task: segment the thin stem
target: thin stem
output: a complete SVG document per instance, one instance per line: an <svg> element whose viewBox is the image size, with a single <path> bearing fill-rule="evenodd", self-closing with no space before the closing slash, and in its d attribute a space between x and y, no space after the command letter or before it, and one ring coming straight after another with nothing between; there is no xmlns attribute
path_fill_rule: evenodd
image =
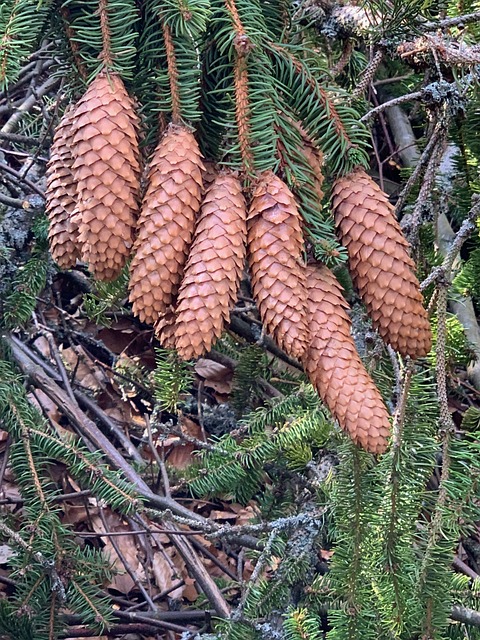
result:
<svg viewBox="0 0 480 640"><path fill-rule="evenodd" d="M103 46L100 58L101 57L106 67L111 67L112 65L111 38L108 14L108 0L99 0L99 11L101 27Z"/></svg>
<svg viewBox="0 0 480 640"><path fill-rule="evenodd" d="M172 122L176 124L181 124L181 111L179 85L179 78L174 45L169 26L163 22L162 27L167 57L168 75L169 79L172 108Z"/></svg>

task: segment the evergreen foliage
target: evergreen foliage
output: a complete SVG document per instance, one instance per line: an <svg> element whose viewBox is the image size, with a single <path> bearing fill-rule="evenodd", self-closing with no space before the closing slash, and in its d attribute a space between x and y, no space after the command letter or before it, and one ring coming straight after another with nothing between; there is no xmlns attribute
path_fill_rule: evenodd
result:
<svg viewBox="0 0 480 640"><path fill-rule="evenodd" d="M181 396L187 392L191 386L193 381L193 374L190 366L179 359L175 351L171 351L164 349L156 348L156 368L153 374L153 378L155 397L161 410L175 413L181 400Z"/></svg>
<svg viewBox="0 0 480 640"><path fill-rule="evenodd" d="M255 573L245 585L229 578L220 584L233 598L232 618L214 621L212 632L196 636L206 640L470 640L480 634L450 619L453 604L480 608L479 582L453 572L452 564L459 541L475 533L480 499L480 411L472 405L450 430L441 419L434 368L446 359L447 374L469 365L473 354L458 317L433 315L434 346L429 356L415 365L375 346L365 359L389 407L400 406L393 421L391 447L378 458L357 449L345 438L301 373L282 362L279 367L260 344L248 345L224 338L216 347L235 361L230 402L239 420L232 431L200 443L189 468L175 471L185 498L255 502L258 549L246 553ZM422 46L410 72L396 48L404 39L421 37L426 21L480 10L478 0L435 4L427 0L367 0L354 6L355 11L366 10L368 25L343 32L326 3L279 0L4 0L0 7L0 90L10 91L22 66L47 33L60 45L56 71L66 75L64 91L74 100L103 68L121 74L143 117L145 157L170 121L194 130L205 158L218 166L236 169L248 187L256 172L273 169L285 180L299 202L308 242L305 253L342 272L347 252L337 244L328 194L319 202L314 173L303 147L306 138L325 153L325 175L333 180L359 165L370 167L374 139L376 160L382 159L382 181L399 176L389 141L378 141L380 126L371 130L360 120L370 106L352 96L371 64L370 50L397 57L385 62L377 76L388 81L393 96L424 89ZM17 640L52 640L64 633L63 612L80 613L83 623L100 634L113 623L111 603L101 590L114 570L94 545L81 546L61 518L60 489L51 468L56 461L102 504L128 517L142 506L134 487L72 435L57 432L27 397L28 384L10 363L6 347L0 358L0 420L11 441L9 460L24 501L23 509L0 519L0 536L15 549L13 577L18 585L11 597L0 600L0 636ZM426 121L448 111L453 123L445 138L458 147L450 194L452 224L460 225L471 209L471 196L479 192L480 110L477 69L450 68L438 55L427 72L438 80L458 83L453 106L421 103L414 121L421 149L429 139ZM33 226L33 242L1 303L1 326L4 331L25 329L51 276L45 230L41 220ZM196 383L192 363L181 362L173 351L157 349L151 380L158 409L176 424ZM119 314L128 315L127 291L128 269L115 282L99 284L83 298L81 312L98 325L109 326ZM480 305L480 250L477 238L462 248L463 267L455 274L453 295L469 296ZM435 220L420 221L415 249L421 279L443 262L436 245ZM478 43L479 25L453 25L448 37L462 32L470 45ZM354 51L339 73L332 71L350 45ZM265 381L275 385L279 397L265 401ZM434 300L441 287L434 281L426 291L426 299ZM407 202L413 204L419 195L416 186ZM409 391L402 410L401 390ZM441 334L446 321L446 344Z"/></svg>
<svg viewBox="0 0 480 640"><path fill-rule="evenodd" d="M21 378L7 361L0 360L0 420L12 439L10 462L26 504L14 533L4 521L0 521L0 533L6 542L13 535L12 544L17 552L13 558L13 576L19 579L14 598L0 608L0 630L11 638L23 638L49 640L57 636L62 626L59 614L65 607L80 614L87 623L101 630L111 623L112 618L108 599L99 595L102 584L113 575L111 568L97 549L87 547L80 548L70 530L60 519L61 505L53 499L60 494L49 472L52 460L62 461L76 480L100 500L126 514L139 506L134 489L117 474L105 467L100 455L90 453L73 438L58 436L27 398Z"/></svg>
<svg viewBox="0 0 480 640"><path fill-rule="evenodd" d="M36 221L33 227L35 242L31 255L24 265L20 266L8 292L2 302L2 324L8 328L12 328L24 325L31 317L37 303L37 298L45 287L49 268L49 260L47 236L48 220L46 225L46 217Z"/></svg>

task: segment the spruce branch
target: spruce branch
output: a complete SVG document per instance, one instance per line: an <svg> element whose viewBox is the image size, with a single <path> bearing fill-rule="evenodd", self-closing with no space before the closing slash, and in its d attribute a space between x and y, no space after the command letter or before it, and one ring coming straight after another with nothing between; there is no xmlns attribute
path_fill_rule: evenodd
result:
<svg viewBox="0 0 480 640"><path fill-rule="evenodd" d="M79 45L76 39L76 35L71 23L71 15L68 6L62 5L60 9L60 13L62 18L65 31L72 55L75 66L83 80L87 81L88 74L82 59Z"/></svg>
<svg viewBox="0 0 480 640"><path fill-rule="evenodd" d="M423 24L423 29L426 31L435 31L439 29L448 29L452 27L458 26L462 26L473 22L474 23L480 20L480 13L479 11L443 19L436 22L427 22Z"/></svg>
<svg viewBox="0 0 480 640"><path fill-rule="evenodd" d="M109 10L108 0L99 0L98 10L100 21L103 45L100 56L107 68L112 67L112 61L111 34L110 29L108 8Z"/></svg>
<svg viewBox="0 0 480 640"><path fill-rule="evenodd" d="M175 53L175 49L172 38L170 28L166 23L162 23L162 27L165 44L168 69L168 74L170 86L172 117L173 124L181 124L181 113L179 89L178 83L179 79Z"/></svg>
<svg viewBox="0 0 480 640"><path fill-rule="evenodd" d="M234 70L235 108L239 139L239 143L243 166L243 170L248 174L251 174L254 168L254 160L251 148L250 114L249 93L249 77L247 61L247 57L253 46L245 30L241 20L234 0L225 0L226 7L230 15L235 33L234 44L235 55Z"/></svg>

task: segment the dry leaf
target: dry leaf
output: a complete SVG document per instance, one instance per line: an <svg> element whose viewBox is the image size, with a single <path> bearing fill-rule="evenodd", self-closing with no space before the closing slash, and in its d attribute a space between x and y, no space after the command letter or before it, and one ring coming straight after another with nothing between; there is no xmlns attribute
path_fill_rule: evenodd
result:
<svg viewBox="0 0 480 640"><path fill-rule="evenodd" d="M129 525L124 523L119 516L110 510L106 508L104 515L109 532L125 532L125 535L115 536L115 543L121 552L139 581L145 582L145 573L138 556L137 542L136 537L128 533L130 529ZM127 595L135 586L134 581L126 571L123 563L118 556L116 551L109 536L100 537L105 546L103 550L106 556L113 564L116 570L120 572L116 577L115 575L109 587ZM94 531L101 534L106 531L100 516L92 516L91 523Z"/></svg>
<svg viewBox="0 0 480 640"><path fill-rule="evenodd" d="M156 583L160 591L163 591L168 589L181 579L181 575L172 571L172 567L170 566L161 550L157 550L154 555L153 562L153 571ZM182 586L169 593L169 597L174 599L181 598L183 594L184 587Z"/></svg>
<svg viewBox="0 0 480 640"><path fill-rule="evenodd" d="M194 368L196 374L205 379L205 385L222 394L230 394L232 389L233 370L215 361L204 358L200 358L197 362Z"/></svg>
<svg viewBox="0 0 480 640"><path fill-rule="evenodd" d="M107 377L103 370L99 367L94 365L89 357L81 346L76 346L63 349L61 353L63 362L69 371L75 371L75 380L84 387L93 392L99 392L109 382Z"/></svg>
<svg viewBox="0 0 480 640"><path fill-rule="evenodd" d="M48 417L56 426L60 423L62 416L57 406L40 388L35 391L35 396L32 392L28 394L28 398L32 404L38 408L41 412L43 410Z"/></svg>
<svg viewBox="0 0 480 640"><path fill-rule="evenodd" d="M49 361L52 361L50 346L48 341L45 336L40 336L34 340L33 345L44 358Z"/></svg>

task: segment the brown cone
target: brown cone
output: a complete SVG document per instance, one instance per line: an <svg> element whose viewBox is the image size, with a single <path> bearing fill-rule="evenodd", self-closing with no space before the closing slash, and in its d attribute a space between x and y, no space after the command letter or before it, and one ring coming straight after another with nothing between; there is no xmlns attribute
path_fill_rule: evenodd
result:
<svg viewBox="0 0 480 640"><path fill-rule="evenodd" d="M307 266L308 308L308 316L311 335L311 344L304 358L305 370L310 380L317 390L323 401L338 421L342 429L348 433L354 442L369 452L379 454L386 450L390 433L390 426L388 413L378 390L361 361L350 333L350 320L346 310L348 306L342 294L341 287L331 271L326 266Z"/></svg>
<svg viewBox="0 0 480 640"><path fill-rule="evenodd" d="M173 350L176 349L176 340L175 336L176 324L176 313L174 307L170 306L162 317L158 321L155 327L156 335L160 343L164 348Z"/></svg>
<svg viewBox="0 0 480 640"><path fill-rule="evenodd" d="M176 333L176 347L179 354L183 359L195 358L210 350L213 344L221 335L224 325L229 319L231 309L234 305L245 262L246 228L246 205L240 180L233 173L220 173L211 185L205 196L202 206L178 299Z"/></svg>
<svg viewBox="0 0 480 640"><path fill-rule="evenodd" d="M192 238L196 216L200 208L202 192L202 173L204 169L199 148L193 134L185 128L171 125L157 147L150 165L147 188L138 225L138 237L134 246L135 253L130 269L130 297L135 315L143 322L154 324L165 316L175 302Z"/></svg>
<svg viewBox="0 0 480 640"><path fill-rule="evenodd" d="M49 237L50 251L54 260L61 268L66 269L75 266L76 260L80 258L80 252L78 244L78 227L74 224L72 217L76 201L76 183L73 176L72 133L71 127L73 118L73 109L67 109L55 132L46 171L46 212L50 220Z"/></svg>
<svg viewBox="0 0 480 640"><path fill-rule="evenodd" d="M427 314L414 270L415 265L408 253L408 244L402 234L391 205L383 192L363 169L359 168L347 176L336 180L333 191L333 204L335 219L341 242L348 249L350 273L375 327L386 342L403 355L415 358L426 356L431 347L431 332Z"/></svg>
<svg viewBox="0 0 480 640"><path fill-rule="evenodd" d="M128 95L120 77L113 73L108 74L102 73L96 77L76 107L73 126L74 134L74 176L77 183L78 202L75 220L79 221L79 237L83 258L96 278L100 280L111 280L117 277L131 253L138 210L138 198L140 170L138 140L138 118L135 113L133 102Z"/></svg>
<svg viewBox="0 0 480 640"><path fill-rule="evenodd" d="M304 141L303 152L311 169L313 176L313 188L319 204L320 204L324 197L323 184L324 178L322 170L324 161L323 157L323 153L308 141Z"/></svg>
<svg viewBox="0 0 480 640"><path fill-rule="evenodd" d="M287 354L299 359L303 356L308 344L308 331L306 321L306 300L305 273L302 263L303 239L300 215L292 194L283 181L270 171L266 171L260 177L255 186L248 218L248 256L252 279L253 292L261 317L267 331Z"/></svg>

